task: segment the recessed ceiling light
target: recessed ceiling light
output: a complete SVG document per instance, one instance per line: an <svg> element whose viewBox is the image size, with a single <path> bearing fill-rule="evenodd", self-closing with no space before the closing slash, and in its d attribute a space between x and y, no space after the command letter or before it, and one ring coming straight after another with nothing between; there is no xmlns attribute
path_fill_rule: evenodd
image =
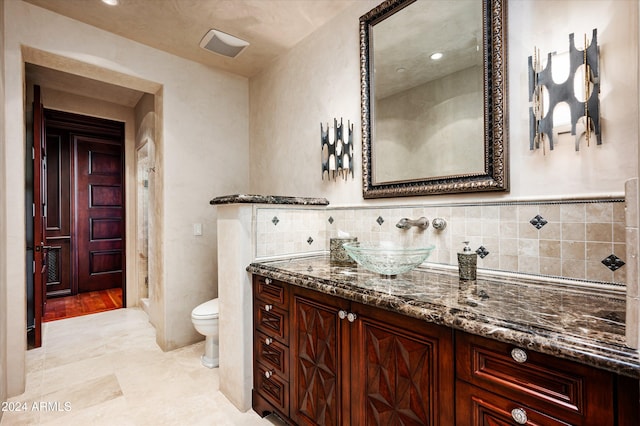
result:
<svg viewBox="0 0 640 426"><path fill-rule="evenodd" d="M102 2L110 6L115 6L119 4L119 0L102 0Z"/></svg>
<svg viewBox="0 0 640 426"><path fill-rule="evenodd" d="M226 33L213 29L211 29L202 39L199 44L202 48L221 55L234 58L242 52L251 43Z"/></svg>
<svg viewBox="0 0 640 426"><path fill-rule="evenodd" d="M403 73L407 70L403 67L400 67L396 69L396 72L399 73Z"/></svg>
<svg viewBox="0 0 640 426"><path fill-rule="evenodd" d="M430 59L434 60L438 60L442 58L443 57L443 53L439 52L434 52L430 57Z"/></svg>

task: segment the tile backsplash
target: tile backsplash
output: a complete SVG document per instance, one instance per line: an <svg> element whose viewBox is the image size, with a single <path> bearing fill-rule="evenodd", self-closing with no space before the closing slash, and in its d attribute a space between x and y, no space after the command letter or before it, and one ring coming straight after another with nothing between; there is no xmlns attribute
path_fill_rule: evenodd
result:
<svg viewBox="0 0 640 426"><path fill-rule="evenodd" d="M434 244L436 248L427 262L449 265L457 265L457 252L463 248L463 241L470 241L470 245L478 254L478 268L608 283L624 284L626 280L625 204L623 199L597 199L595 200L521 202L411 206L336 208L294 208L283 206L256 209L256 258L267 258L324 252L328 250L330 238L342 231L363 241L393 241L403 244ZM443 218L447 224L445 230L436 230L431 225L425 230L414 228L403 230L395 226L402 217L416 219L423 216L432 222L434 218Z"/></svg>

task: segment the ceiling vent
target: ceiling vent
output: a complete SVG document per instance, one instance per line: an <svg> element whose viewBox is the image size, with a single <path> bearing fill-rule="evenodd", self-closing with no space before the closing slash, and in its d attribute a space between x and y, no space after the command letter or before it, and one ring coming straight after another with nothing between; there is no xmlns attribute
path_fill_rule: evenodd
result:
<svg viewBox="0 0 640 426"><path fill-rule="evenodd" d="M211 29L202 39L200 42L200 47L215 53L229 57L234 58L240 54L250 43L231 35L214 29Z"/></svg>

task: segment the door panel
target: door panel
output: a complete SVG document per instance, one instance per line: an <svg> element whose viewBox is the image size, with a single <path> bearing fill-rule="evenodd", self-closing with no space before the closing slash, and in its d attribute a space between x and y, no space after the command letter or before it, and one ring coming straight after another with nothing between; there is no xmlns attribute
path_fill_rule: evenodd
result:
<svg viewBox="0 0 640 426"><path fill-rule="evenodd" d="M293 298L292 311L294 318L293 329L297 331L291 337L291 362L290 366L292 373L290 415L298 425L351 425L349 409L349 389L343 389L343 383L349 385L350 374L347 353L341 348L348 348L349 322L341 320L338 313L349 305L347 301L338 301L333 297L297 289Z"/></svg>
<svg viewBox="0 0 640 426"><path fill-rule="evenodd" d="M371 425L454 425L454 409L451 403L454 399L453 335L450 329L364 305L352 303L351 310L358 315L352 330L352 351L351 356L353 392L352 399L355 410L353 414L354 424Z"/></svg>
<svg viewBox="0 0 640 426"><path fill-rule="evenodd" d="M83 292L122 287L124 263L124 230L123 163L122 146L113 144L112 140L75 135L73 139L76 153L76 216L78 255L78 292Z"/></svg>
<svg viewBox="0 0 640 426"><path fill-rule="evenodd" d="M46 238L49 249L47 253L47 263L49 270L46 276L46 296L49 297L69 295L73 293L71 259L72 242L71 236L71 163L69 141L63 133L47 129L46 140L47 161L46 174L46 192L47 196L46 217Z"/></svg>
<svg viewBox="0 0 640 426"><path fill-rule="evenodd" d="M71 273L70 269L71 261L71 255L70 238L47 238L48 248L46 254L47 272L45 277L46 287L46 297L64 296L71 294Z"/></svg>

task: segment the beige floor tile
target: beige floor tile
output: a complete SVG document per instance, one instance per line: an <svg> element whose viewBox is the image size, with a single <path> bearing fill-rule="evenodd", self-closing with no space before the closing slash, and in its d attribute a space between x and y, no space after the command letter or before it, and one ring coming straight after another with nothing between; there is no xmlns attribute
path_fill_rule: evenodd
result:
<svg viewBox="0 0 640 426"><path fill-rule="evenodd" d="M218 369L207 369L201 365L200 358L205 348L201 342L169 352L162 352L155 342L155 331L141 309L120 309L97 314L46 323L43 329L43 347L27 352L27 392L9 401L27 403L27 411L4 413L0 426L38 425L57 426L83 426L88 425L105 426L190 425L217 426L282 425L276 418L261 419L254 411L240 412L219 392ZM40 410L33 409L34 402ZM65 403L69 403L70 409L66 409Z"/></svg>

